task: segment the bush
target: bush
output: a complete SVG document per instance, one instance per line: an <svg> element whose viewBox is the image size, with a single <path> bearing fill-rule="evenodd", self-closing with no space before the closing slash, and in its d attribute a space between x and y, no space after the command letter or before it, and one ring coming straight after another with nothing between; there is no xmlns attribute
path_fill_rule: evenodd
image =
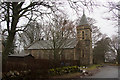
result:
<svg viewBox="0 0 120 80"><path fill-rule="evenodd" d="M57 68L53 69L49 69L48 71L49 75L53 75L52 76L56 75L60 75L70 73L78 72L82 72L82 69L78 66L66 66L68 67Z"/></svg>
<svg viewBox="0 0 120 80"><path fill-rule="evenodd" d="M3 79L1 80L22 80L26 78L27 78L27 77L31 71L32 70L22 71L19 72L15 70L14 71L10 71L6 73L3 74Z"/></svg>

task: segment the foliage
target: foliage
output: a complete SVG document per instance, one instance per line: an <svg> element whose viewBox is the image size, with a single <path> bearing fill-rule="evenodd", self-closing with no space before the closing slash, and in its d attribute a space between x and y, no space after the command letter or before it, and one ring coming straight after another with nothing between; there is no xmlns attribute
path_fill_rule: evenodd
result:
<svg viewBox="0 0 120 80"><path fill-rule="evenodd" d="M52 69L49 69L48 73L52 76L57 75L61 75L70 73L79 72L81 73L83 71L81 67L77 66L68 66L64 67Z"/></svg>
<svg viewBox="0 0 120 80"><path fill-rule="evenodd" d="M99 64L93 64L95 65L90 65L87 69L87 70L91 70L101 67L103 67L103 65Z"/></svg>
<svg viewBox="0 0 120 80"><path fill-rule="evenodd" d="M31 72L31 70L25 71L19 71L19 72L15 70L14 71L10 71L6 73L3 74L3 79L1 80L20 80L27 79L27 78Z"/></svg>
<svg viewBox="0 0 120 80"><path fill-rule="evenodd" d="M104 63L105 59L105 55L107 51L108 52L110 48L110 38L106 37L104 38L103 38L99 41L97 42L95 47L93 51L94 63Z"/></svg>

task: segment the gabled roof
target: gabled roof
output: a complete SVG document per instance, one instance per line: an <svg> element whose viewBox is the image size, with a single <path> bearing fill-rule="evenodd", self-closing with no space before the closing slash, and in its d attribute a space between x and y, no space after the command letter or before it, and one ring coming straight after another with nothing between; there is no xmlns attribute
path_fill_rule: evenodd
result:
<svg viewBox="0 0 120 80"><path fill-rule="evenodd" d="M28 50L32 49L53 49L53 44L52 40L41 40L37 41L31 45L26 49L30 49ZM77 39L73 38L69 39L68 39L63 42L60 47L61 48L74 48L77 44L78 43ZM60 42L58 41L57 41L58 43ZM59 43L58 46L60 45ZM57 43L56 44L57 46Z"/></svg>
<svg viewBox="0 0 120 80"><path fill-rule="evenodd" d="M10 54L12 55L8 55L8 57L22 57L30 56L34 57L30 54Z"/></svg>
<svg viewBox="0 0 120 80"><path fill-rule="evenodd" d="M83 14L80 21L78 25L89 25L89 23L88 22L85 14L83 10Z"/></svg>
<svg viewBox="0 0 120 80"><path fill-rule="evenodd" d="M30 55L33 56L29 53L27 54L23 51L19 52L21 53L16 53L8 55L8 57L25 57Z"/></svg>

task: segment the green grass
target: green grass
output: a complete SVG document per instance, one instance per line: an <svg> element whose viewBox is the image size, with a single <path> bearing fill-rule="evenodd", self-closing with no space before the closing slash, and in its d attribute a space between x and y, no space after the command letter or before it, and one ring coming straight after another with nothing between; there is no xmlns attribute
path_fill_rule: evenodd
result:
<svg viewBox="0 0 120 80"><path fill-rule="evenodd" d="M90 66L85 70L92 70L97 69L98 66L103 66L99 64L95 64Z"/></svg>

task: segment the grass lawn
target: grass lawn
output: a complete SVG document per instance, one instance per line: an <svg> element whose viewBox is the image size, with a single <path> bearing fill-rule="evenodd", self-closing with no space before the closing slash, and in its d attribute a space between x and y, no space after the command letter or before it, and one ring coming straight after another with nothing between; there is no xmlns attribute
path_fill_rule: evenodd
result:
<svg viewBox="0 0 120 80"><path fill-rule="evenodd" d="M90 66L85 70L92 70L96 69L100 66L103 66L99 64L94 64Z"/></svg>

